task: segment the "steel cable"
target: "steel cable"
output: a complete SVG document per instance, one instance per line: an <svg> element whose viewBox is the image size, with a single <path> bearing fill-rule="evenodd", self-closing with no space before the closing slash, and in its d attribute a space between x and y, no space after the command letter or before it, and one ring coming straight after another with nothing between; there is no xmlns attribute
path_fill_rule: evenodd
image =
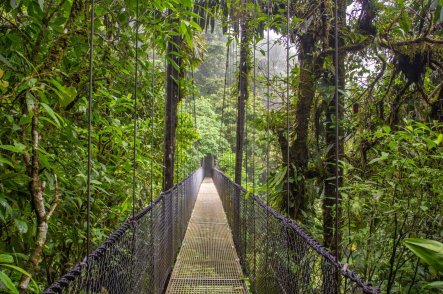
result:
<svg viewBox="0 0 443 294"><path fill-rule="evenodd" d="M139 29L139 0L136 0L136 8L135 31L135 74L134 72L135 77L134 86L134 106L133 104L134 109L133 118L134 122L133 127L133 172L132 183L133 187L132 200L132 217L134 217L135 213L136 184L136 178L137 160L136 155L137 157L137 121L138 117L137 113L138 109L137 101L138 95L138 57Z"/></svg>
<svg viewBox="0 0 443 294"><path fill-rule="evenodd" d="M88 109L88 137L87 166L87 215L86 252L87 276L89 277L90 274L89 257L91 237L91 181L92 159L92 144L91 140L92 126L92 113L93 91L93 62L94 40L94 29L95 13L94 8L95 4L94 0L91 0L90 23L90 34L89 75L89 86ZM91 292L90 291L90 285L88 281L87 288L87 293Z"/></svg>
<svg viewBox="0 0 443 294"><path fill-rule="evenodd" d="M339 155L340 149L339 135L340 131L339 120L339 104L340 106L339 98L339 62L339 43L338 20L339 14L338 4L338 0L334 0L334 58L334 70L335 76L334 80L335 84L335 106L334 104L335 110L335 241L335 258L338 263L339 261L339 195ZM338 294L339 282L340 277L337 270L336 275L336 291Z"/></svg>
<svg viewBox="0 0 443 294"><path fill-rule="evenodd" d="M268 0L267 5L267 41L266 39L267 47L267 55L266 62L267 66L266 79L267 87L266 110L266 205L269 206L269 195L270 191L269 182L269 168L270 138L270 16L271 4L270 0ZM269 242L270 244L269 235L269 214L267 209L266 211L266 246L265 244L266 249L265 253L266 261L266 271L269 272L269 262L268 264L269 256Z"/></svg>

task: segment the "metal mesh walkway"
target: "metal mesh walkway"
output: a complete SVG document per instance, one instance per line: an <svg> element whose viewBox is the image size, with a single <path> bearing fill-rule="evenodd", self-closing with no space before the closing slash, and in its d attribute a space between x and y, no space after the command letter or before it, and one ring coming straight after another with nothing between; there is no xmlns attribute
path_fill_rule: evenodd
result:
<svg viewBox="0 0 443 294"><path fill-rule="evenodd" d="M247 293L245 285L242 279L242 271L232 238L231 232L227 220L221 201L211 178L205 178L201 186L182 246L177 259L166 293L181 293L186 294L209 293Z"/></svg>
<svg viewBox="0 0 443 294"><path fill-rule="evenodd" d="M235 183L205 159L204 169L200 168L169 190L164 192L137 215L129 218L101 245L43 292L48 294L63 293L142 293L153 294L164 293L169 275L173 271L166 293L200 294L247 293L241 269L247 274L250 290L257 294L292 293L321 293L326 294L349 293L380 294L379 289L373 287L338 261L312 237L296 224L275 211L256 195L248 195L245 189ZM181 249L174 268L174 260L181 245ZM212 179L206 177L202 185L203 176L212 174Z"/></svg>

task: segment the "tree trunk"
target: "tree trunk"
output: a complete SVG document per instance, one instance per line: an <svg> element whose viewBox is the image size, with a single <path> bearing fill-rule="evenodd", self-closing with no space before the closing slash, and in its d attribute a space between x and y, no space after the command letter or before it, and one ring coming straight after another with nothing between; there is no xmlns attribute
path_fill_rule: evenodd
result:
<svg viewBox="0 0 443 294"><path fill-rule="evenodd" d="M24 160L28 170L31 180L29 184L29 190L32 198L33 206L37 219L37 234L34 249L28 263L27 271L31 276L22 274L19 285L19 292L25 294L32 276L38 271L47 237L49 220L60 200L60 195L58 190L57 177L55 176L54 185L55 183L55 197L48 211L46 210L44 196L44 192L45 186L40 179L39 160L39 153L38 149L39 145L39 119L38 100L35 105L33 108L33 114L31 128L31 136L32 144L31 148L32 154L30 157L26 154L24 156Z"/></svg>
<svg viewBox="0 0 443 294"><path fill-rule="evenodd" d="M337 189L335 174L336 169L335 162L335 157L338 146L338 154L340 159L343 154L343 131L339 124L339 143L337 147L336 142L336 123L335 125L336 109L335 104L337 99L339 99L338 114L338 120L341 121L343 117L343 100L340 92L345 86L345 58L346 52L340 51L338 55L338 89L339 87L338 98L335 94L328 105L326 111L326 136L325 134L326 145L328 149L325 169L326 173L324 182L325 190L324 200L322 205L323 213L323 228L324 246L340 257L340 253L335 243L335 238L338 238L339 244L341 239L340 228L341 221L340 220L341 209L340 204L338 208L339 219L335 219L335 201ZM338 8L338 31L340 32L342 27L344 27L346 19L345 10L346 8L343 0L336 1ZM338 168L339 186L341 186L343 181L342 176L342 169ZM338 43L339 47L343 46L343 39L339 37ZM334 48L335 38L332 37L330 43L332 48ZM335 76L334 74L330 80L331 85L334 85ZM334 227L337 221L339 230L335 232ZM335 35L333 27L332 29L331 36ZM341 200L339 193L339 204ZM335 55L333 59L335 65Z"/></svg>
<svg viewBox="0 0 443 294"><path fill-rule="evenodd" d="M65 50L68 46L69 37L73 34L72 27L75 23L77 19L83 11L84 7L84 0L74 0L72 4L70 14L65 24L64 29L64 33L60 35L60 37L54 41L44 62L41 71L44 72L49 71L60 63L64 55ZM34 45L39 49L41 45L38 42L41 42L41 40L37 40L38 43ZM36 50L33 54L39 54Z"/></svg>
<svg viewBox="0 0 443 294"><path fill-rule="evenodd" d="M164 166L163 175L164 178L163 183L163 191L169 190L174 184L174 167L176 143L177 113L177 107L180 100L180 89L179 82L181 75L179 70L173 66L173 62L180 68L182 64L182 58L173 53L179 52L179 48L176 45L181 43L181 38L178 36L173 36L172 41L168 43L168 50L167 54L169 59L167 66L165 108L164 149L164 153L163 162Z"/></svg>
<svg viewBox="0 0 443 294"><path fill-rule="evenodd" d="M290 205L290 215L292 219L301 220L302 214L299 212L306 209L305 188L305 183L304 174L307 168L309 155L308 150L308 130L313 100L315 93L316 60L313 55L314 47L314 33L308 32L300 37L300 41L301 45L299 59L300 72L299 77L298 100L296 106L296 126L295 128L296 138L290 149L290 162L294 163L297 170L291 171L292 168L289 168L290 176L294 180L290 188L292 197L293 205Z"/></svg>
<svg viewBox="0 0 443 294"><path fill-rule="evenodd" d="M235 180L235 183L241 185L242 177L243 149L244 145L245 121L245 107L248 96L248 77L250 68L249 65L249 47L248 24L247 16L246 18L242 13L240 28L241 32L240 57L238 86L239 92L237 110L238 108L237 119L236 146ZM242 2L244 5L244 0Z"/></svg>
<svg viewBox="0 0 443 294"><path fill-rule="evenodd" d="M325 137L327 152L325 165L324 188L324 197L322 205L323 219L323 245L330 250L337 260L340 260L340 254L339 245L341 241L341 205L340 207L341 198L338 189L342 184L343 180L342 177L343 171L335 163L335 159L336 153L340 159L343 153L343 132L340 123L343 117L343 105L342 96L340 90L344 89L345 83L345 65L344 61L346 53L343 51L333 56L334 69L334 73L329 80L329 84L338 87L338 91L334 95L328 103L325 116L326 130ZM340 275L338 270L332 272L326 268L323 268L323 284L325 293L340 293ZM337 20L337 29L340 33L345 24L345 6L343 0L338 0L334 3L338 6L338 16L334 15ZM335 48L335 36L334 25L331 29L330 47ZM339 37L338 42L339 47L344 45L343 39ZM336 86L335 81L336 77L335 72L338 73L338 82ZM335 106L338 98L338 110ZM338 196L338 204L335 208L336 200ZM337 139L337 126L339 133ZM333 228L337 225L337 231ZM338 118L335 112L338 111ZM338 120L338 125L336 122L336 117ZM338 214L338 219L336 216L336 211ZM338 176L338 182L335 181Z"/></svg>

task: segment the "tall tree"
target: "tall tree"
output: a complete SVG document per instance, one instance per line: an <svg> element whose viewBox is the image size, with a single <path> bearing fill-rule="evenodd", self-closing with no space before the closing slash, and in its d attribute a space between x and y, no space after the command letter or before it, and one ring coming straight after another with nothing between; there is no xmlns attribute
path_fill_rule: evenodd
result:
<svg viewBox="0 0 443 294"><path fill-rule="evenodd" d="M342 34L346 25L346 2L342 0L336 0L334 5L337 5L337 9L333 8L334 16L337 20L337 27L331 24L329 48L335 48L336 37L335 30L337 30L337 35L338 53L333 55L333 59L334 74L327 80L332 88L338 87L332 98L326 103L325 120L325 141L328 149L326 157L326 161L324 185L325 188L322 206L323 212L323 242L326 248L330 248L338 257L339 251L336 241L340 242L341 238L340 229L341 224L340 220L335 218L335 210L338 209L338 215L341 215L341 197L338 191L343 182L342 175L342 170L339 165L334 164L338 153L338 161L343 155L343 130L340 124L343 118L343 91L345 87L345 61L346 51L338 49L344 45ZM336 203L336 197L338 197L338 207L335 207ZM337 224L338 230L333 229ZM338 181L335 180L337 175ZM338 105L338 110L335 106Z"/></svg>
<svg viewBox="0 0 443 294"><path fill-rule="evenodd" d="M240 46L240 57L238 81L238 89L239 91L237 103L237 120L236 143L236 147L235 178L235 182L240 185L242 180L242 173L243 153L245 137L245 106L249 95L248 90L248 80L250 69L250 58L249 54L250 48L250 35L248 22L249 20L249 11L247 5L247 0L241 0L240 11L238 14L240 19L240 35L241 39Z"/></svg>
<svg viewBox="0 0 443 294"><path fill-rule="evenodd" d="M173 187L174 183L174 177L176 142L177 116L177 107L181 99L180 82L183 73L182 64L182 58L179 52L179 45L182 41L182 38L178 35L173 35L167 46L166 92L165 103L164 137L163 172L163 190L166 191ZM172 20L171 21L176 22L176 20Z"/></svg>

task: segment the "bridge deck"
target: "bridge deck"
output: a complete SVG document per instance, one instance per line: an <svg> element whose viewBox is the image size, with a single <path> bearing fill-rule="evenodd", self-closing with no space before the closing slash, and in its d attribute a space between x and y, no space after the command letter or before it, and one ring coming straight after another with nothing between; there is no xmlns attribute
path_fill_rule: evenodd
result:
<svg viewBox="0 0 443 294"><path fill-rule="evenodd" d="M242 272L238 256L235 249L231 233L221 201L211 178L205 178L201 186L182 246L177 259L166 293L184 293L189 294L208 293L247 293L246 287L242 278Z"/></svg>

